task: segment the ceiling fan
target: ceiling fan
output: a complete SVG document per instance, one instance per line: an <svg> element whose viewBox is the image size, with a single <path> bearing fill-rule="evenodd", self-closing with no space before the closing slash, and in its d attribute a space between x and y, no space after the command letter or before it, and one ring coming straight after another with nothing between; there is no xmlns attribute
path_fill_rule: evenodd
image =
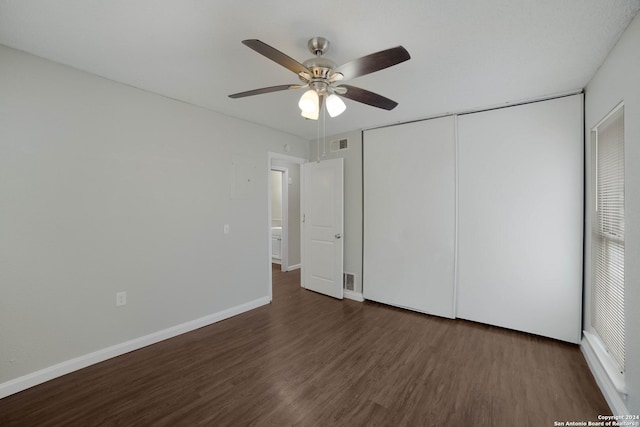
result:
<svg viewBox="0 0 640 427"><path fill-rule="evenodd" d="M339 83L344 81L375 72L403 62L411 58L405 47L399 46L370 54L338 66L331 60L323 56L329 45L329 41L323 37L314 37L308 41L308 49L316 56L301 63L263 42L256 39L243 40L243 44L297 74L302 84L288 84L268 87L232 94L229 98L238 98L279 91L294 89L309 88L302 96L298 104L302 111L301 116L317 121L322 104L326 104L327 111L332 118L344 112L346 106L339 96L382 109L391 110L398 105L395 101L370 91L353 86Z"/></svg>

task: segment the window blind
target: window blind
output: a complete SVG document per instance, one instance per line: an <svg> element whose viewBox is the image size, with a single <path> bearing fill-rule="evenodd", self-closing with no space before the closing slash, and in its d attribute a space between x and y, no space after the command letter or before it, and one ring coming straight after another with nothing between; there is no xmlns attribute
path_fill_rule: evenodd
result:
<svg viewBox="0 0 640 427"><path fill-rule="evenodd" d="M592 325L613 358L619 366L621 372L624 372L625 360L624 281L624 254L625 250L624 235L624 108L620 107L595 128L596 145L596 210L593 239L593 271Z"/></svg>

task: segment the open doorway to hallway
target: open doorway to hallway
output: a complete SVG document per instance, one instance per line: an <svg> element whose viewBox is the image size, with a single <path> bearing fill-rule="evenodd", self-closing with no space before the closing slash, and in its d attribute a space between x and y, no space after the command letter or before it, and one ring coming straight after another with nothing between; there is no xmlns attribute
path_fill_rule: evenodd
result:
<svg viewBox="0 0 640 427"><path fill-rule="evenodd" d="M288 168L277 166L273 166L270 172L271 210L271 262L281 267L282 271L287 271L288 263L288 188Z"/></svg>
<svg viewBox="0 0 640 427"><path fill-rule="evenodd" d="M305 159L274 153L269 153L269 235L270 273L270 288L272 297L274 280L271 274L275 268L283 272L289 272L301 269L301 206L300 202L301 192L301 170L300 165L306 161Z"/></svg>

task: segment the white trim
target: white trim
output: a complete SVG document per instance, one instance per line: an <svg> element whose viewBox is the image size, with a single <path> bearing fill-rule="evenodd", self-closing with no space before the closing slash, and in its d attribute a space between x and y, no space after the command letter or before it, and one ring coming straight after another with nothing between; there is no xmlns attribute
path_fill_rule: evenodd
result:
<svg viewBox="0 0 640 427"><path fill-rule="evenodd" d="M270 297L264 297L212 314L137 338L68 360L46 368L42 369L0 384L0 399L53 379L95 364L156 343L232 317L270 303Z"/></svg>
<svg viewBox="0 0 640 427"><path fill-rule="evenodd" d="M288 267L287 271L291 271L296 270L301 268L301 264L297 264L289 266Z"/></svg>
<svg viewBox="0 0 640 427"><path fill-rule="evenodd" d="M620 371L620 369L613 355L609 353L604 343L596 332L590 332L587 330L583 330L583 337L589 344L591 349L594 353L603 369L618 393L622 395L627 395L624 373Z"/></svg>
<svg viewBox="0 0 640 427"><path fill-rule="evenodd" d="M630 414L628 410L622 396L617 390L614 384L600 361L592 344L591 340L587 338L586 332L580 346L582 352L594 378L614 415L625 415Z"/></svg>
<svg viewBox="0 0 640 427"><path fill-rule="evenodd" d="M304 261L306 258L305 247L304 243L306 234L306 214L304 209L306 204L305 195L306 182L305 178L306 174L306 164L304 163L300 165L300 218L301 222L300 233L300 257L301 261L300 266L301 271L300 276L300 283L301 287L306 289L306 285L304 280L305 274L305 270Z"/></svg>
<svg viewBox="0 0 640 427"><path fill-rule="evenodd" d="M624 107L624 101L621 101L608 113L595 125L591 128L591 131L597 131L598 126L599 127L615 114L622 108Z"/></svg>
<svg viewBox="0 0 640 427"><path fill-rule="evenodd" d="M454 125L454 145L455 149L454 170L455 177L454 190L454 200L455 205L454 210L454 238L453 271L453 288L452 309L452 318L457 318L458 296L458 288L459 256L459 209L460 205L459 198L460 191L459 176L459 144L458 121L458 114L453 115Z"/></svg>
<svg viewBox="0 0 640 427"><path fill-rule="evenodd" d="M362 293L348 290L344 289L343 294L344 298L360 302L364 302L364 298Z"/></svg>
<svg viewBox="0 0 640 427"><path fill-rule="evenodd" d="M268 154L269 160L281 160L286 161L291 163L302 164L308 162L308 160L304 158L279 153L275 152L268 152ZM269 166L271 166L271 163L269 162Z"/></svg>

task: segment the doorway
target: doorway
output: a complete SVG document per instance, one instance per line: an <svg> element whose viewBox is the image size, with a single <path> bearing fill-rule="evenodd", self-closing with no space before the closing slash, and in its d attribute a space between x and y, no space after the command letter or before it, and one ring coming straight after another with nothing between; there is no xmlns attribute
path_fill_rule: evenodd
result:
<svg viewBox="0 0 640 427"><path fill-rule="evenodd" d="M283 273L301 269L301 206L300 202L301 192L301 170L300 165L306 162L306 159L275 153L268 153L269 181L268 209L269 263L269 296L273 299L273 274L279 271Z"/></svg>
<svg viewBox="0 0 640 427"><path fill-rule="evenodd" d="M272 166L270 173L270 179L271 183L270 187L271 209L271 260L272 264L280 265L282 271L288 272L288 186L289 170L285 167L279 166Z"/></svg>

